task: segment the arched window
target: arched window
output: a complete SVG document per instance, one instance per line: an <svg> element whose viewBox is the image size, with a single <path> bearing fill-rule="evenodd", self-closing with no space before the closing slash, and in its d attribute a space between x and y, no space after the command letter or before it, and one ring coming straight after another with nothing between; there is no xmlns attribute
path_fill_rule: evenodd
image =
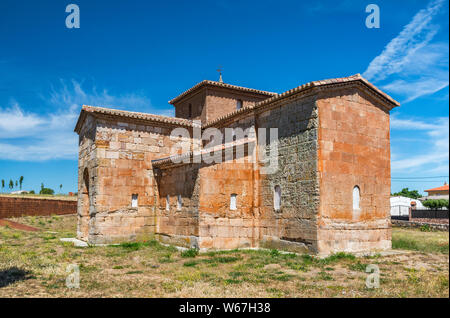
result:
<svg viewBox="0 0 450 318"><path fill-rule="evenodd" d="M359 210L360 208L360 188L357 186L356 185L353 189L353 210Z"/></svg>
<svg viewBox="0 0 450 318"><path fill-rule="evenodd" d="M243 104L242 100L238 99L236 103L236 109L238 110L242 108Z"/></svg>
<svg viewBox="0 0 450 318"><path fill-rule="evenodd" d="M278 185L277 184L274 188L274 209L278 211L281 207L281 187Z"/></svg>
<svg viewBox="0 0 450 318"><path fill-rule="evenodd" d="M170 198L168 194L166 197L166 208L165 206L166 211L169 211L170 209Z"/></svg>
<svg viewBox="0 0 450 318"><path fill-rule="evenodd" d="M236 210L237 208L237 194L233 194L235 193L231 194L230 199L230 210Z"/></svg>
<svg viewBox="0 0 450 318"><path fill-rule="evenodd" d="M177 196L177 210L181 210L182 206L182 198L180 194Z"/></svg>

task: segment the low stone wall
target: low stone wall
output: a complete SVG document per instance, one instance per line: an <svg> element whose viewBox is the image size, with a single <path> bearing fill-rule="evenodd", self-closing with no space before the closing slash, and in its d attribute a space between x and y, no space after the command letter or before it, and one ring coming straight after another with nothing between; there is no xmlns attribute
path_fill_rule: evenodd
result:
<svg viewBox="0 0 450 318"><path fill-rule="evenodd" d="M437 223L421 222L410 221L396 220L391 220L393 226L404 227L410 227L419 228L425 225L427 225L432 229L434 230L449 231L449 224L441 224Z"/></svg>
<svg viewBox="0 0 450 318"><path fill-rule="evenodd" d="M77 211L77 201L67 200L46 199L15 197L6 197L0 196L0 218L8 218L26 216L41 216L56 215L75 214Z"/></svg>

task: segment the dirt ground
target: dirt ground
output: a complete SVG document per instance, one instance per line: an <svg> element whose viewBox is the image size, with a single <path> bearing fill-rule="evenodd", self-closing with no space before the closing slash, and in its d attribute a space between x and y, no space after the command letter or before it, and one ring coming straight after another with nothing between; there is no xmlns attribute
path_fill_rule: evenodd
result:
<svg viewBox="0 0 450 318"><path fill-rule="evenodd" d="M417 229L393 228L393 247L398 253L382 256L378 254L368 257L356 257L350 254L340 253L321 259L307 255L285 254L275 250L238 250L197 254L195 250L181 252L173 247L164 246L155 241L98 247L74 247L72 243L60 242L59 238L76 237L76 216L27 217L11 220L42 229L38 232L27 232L0 225L0 297L444 297L449 298L449 279L448 232L421 231ZM369 274L366 270L371 263L379 269L379 288L368 288L366 284ZM79 270L79 288L68 288L65 281L73 282L73 270L77 266ZM369 279L373 284L377 280Z"/></svg>

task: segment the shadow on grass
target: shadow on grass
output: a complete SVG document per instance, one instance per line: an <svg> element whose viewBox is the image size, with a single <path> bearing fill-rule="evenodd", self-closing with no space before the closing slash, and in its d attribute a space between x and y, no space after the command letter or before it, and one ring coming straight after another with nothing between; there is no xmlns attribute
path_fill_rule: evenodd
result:
<svg viewBox="0 0 450 318"><path fill-rule="evenodd" d="M11 268L3 270L0 271L0 288L2 288L14 283L18 281L21 281L26 280L32 278L31 272L20 269L16 267L11 267Z"/></svg>

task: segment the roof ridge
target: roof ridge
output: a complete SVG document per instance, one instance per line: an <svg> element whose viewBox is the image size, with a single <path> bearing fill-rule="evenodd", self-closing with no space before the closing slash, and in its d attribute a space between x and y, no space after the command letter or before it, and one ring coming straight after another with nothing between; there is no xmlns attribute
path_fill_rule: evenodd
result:
<svg viewBox="0 0 450 318"><path fill-rule="evenodd" d="M113 115L126 117L157 122L168 124L177 125L181 125L191 127L195 126L195 123L191 120L175 117L171 117L162 115L158 115L149 113L138 112L123 110L102 107L86 105L83 105L81 111L79 118L75 127L75 132L78 132L80 126L84 120L87 113L98 113L108 115Z"/></svg>
<svg viewBox="0 0 450 318"><path fill-rule="evenodd" d="M398 106L401 104L372 84L367 80L359 73L346 77L336 78L314 81L309 82L296 87L282 93L261 101L252 106L239 109L212 120L206 123L202 127L208 127L216 124L222 121L230 118L244 112L246 110L257 109L269 104L275 101L277 101L289 96L311 88L336 84L353 82L354 81L360 81L375 91L386 99L390 102L395 105L394 107Z"/></svg>
<svg viewBox="0 0 450 318"><path fill-rule="evenodd" d="M171 100L170 99L169 104L172 104L176 102L184 97L190 93L193 92L203 86L207 85L211 85L224 88L227 88L239 90L247 92L252 93L260 94L270 96L274 96L278 95L277 93L245 87L236 85L209 80L202 80L202 81L185 91L180 94Z"/></svg>

